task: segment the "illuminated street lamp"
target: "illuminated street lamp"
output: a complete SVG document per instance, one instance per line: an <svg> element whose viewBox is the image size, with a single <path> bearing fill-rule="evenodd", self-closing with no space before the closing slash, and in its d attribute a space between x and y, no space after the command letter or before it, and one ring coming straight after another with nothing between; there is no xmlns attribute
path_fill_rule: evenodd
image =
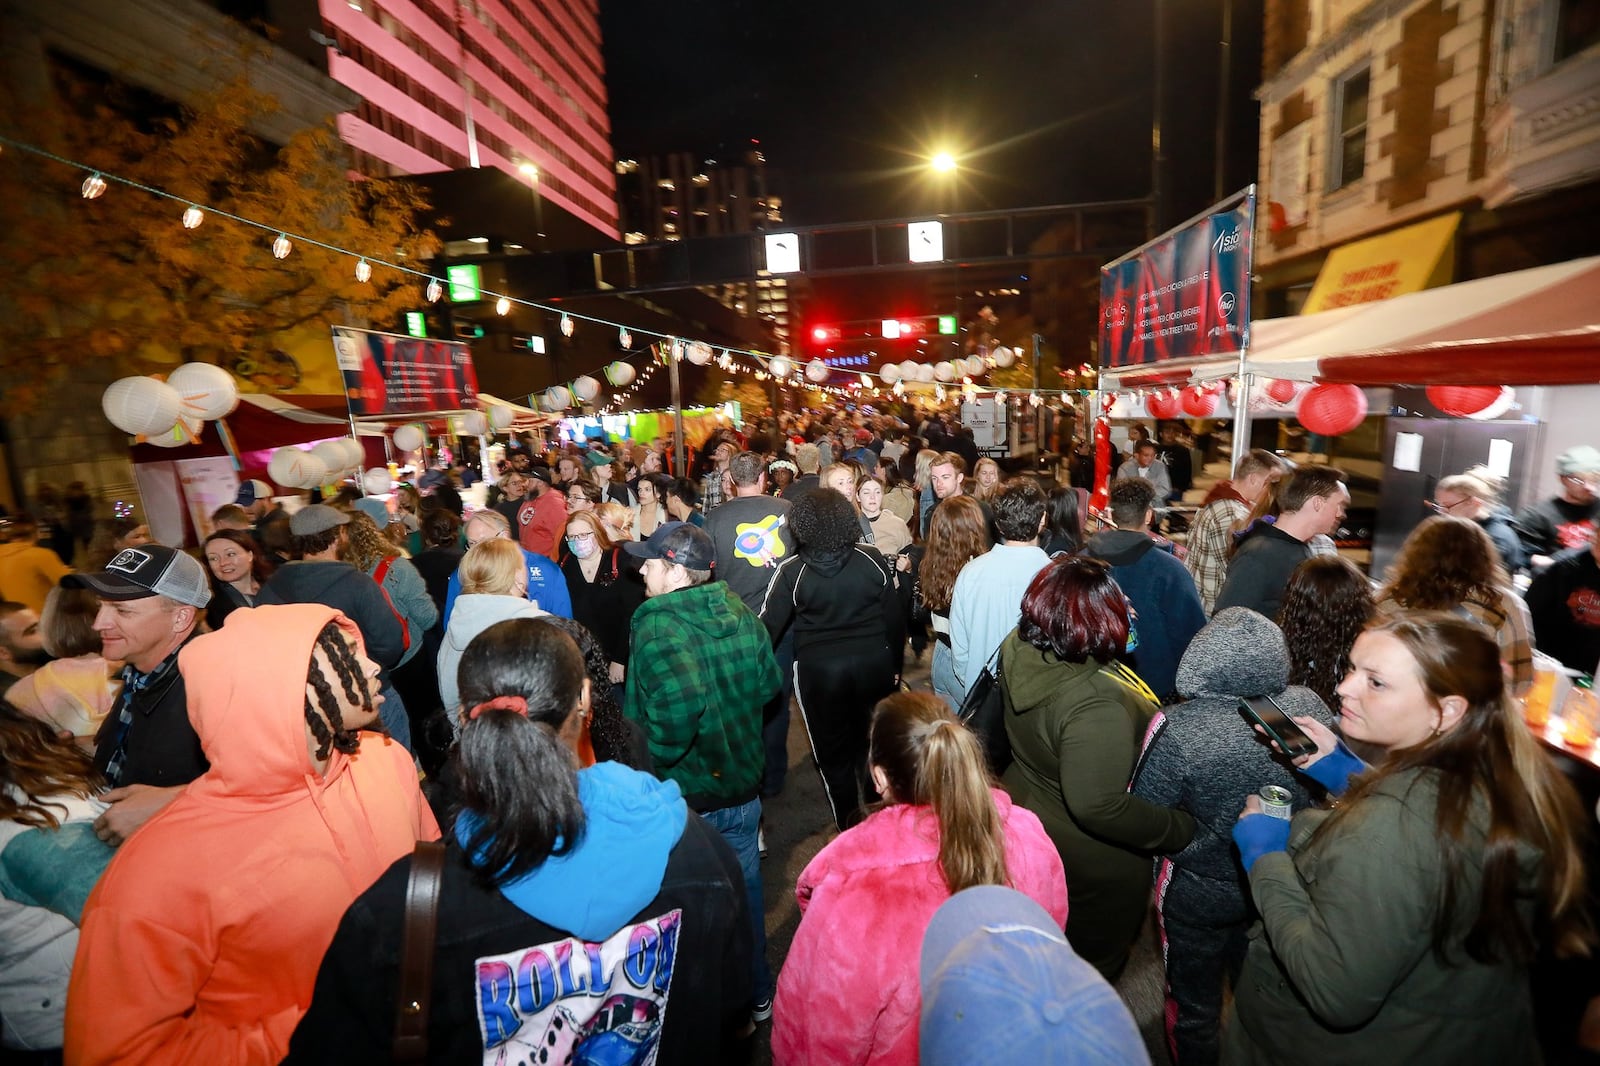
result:
<svg viewBox="0 0 1600 1066"><path fill-rule="evenodd" d="M931 168L938 173L950 173L957 169L957 161L954 155L947 151L940 151L932 156L930 163Z"/></svg>

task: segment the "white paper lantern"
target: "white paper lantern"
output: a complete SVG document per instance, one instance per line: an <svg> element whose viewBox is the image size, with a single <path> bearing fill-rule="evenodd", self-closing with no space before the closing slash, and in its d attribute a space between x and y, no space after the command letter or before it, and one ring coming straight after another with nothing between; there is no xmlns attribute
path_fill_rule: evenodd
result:
<svg viewBox="0 0 1600 1066"><path fill-rule="evenodd" d="M590 375L581 375L572 382L571 389L578 399L586 403L591 402L599 395L601 388L599 381Z"/></svg>
<svg viewBox="0 0 1600 1066"><path fill-rule="evenodd" d="M147 443L164 448L175 448L184 446L197 441L204 424L201 420L180 417L176 424L164 433L152 435L147 438Z"/></svg>
<svg viewBox="0 0 1600 1066"><path fill-rule="evenodd" d="M1011 367L1016 362L1017 354L1016 349L1000 346L994 349L991 354L996 366L1003 369Z"/></svg>
<svg viewBox="0 0 1600 1066"><path fill-rule="evenodd" d="M102 397L102 408L107 419L117 428L131 435L152 435L164 433L175 425L182 409L182 398L178 391L167 384L150 377L133 376L120 379L108 386Z"/></svg>
<svg viewBox="0 0 1600 1066"><path fill-rule="evenodd" d="M805 371L807 379L814 383L820 383L826 381L830 372L828 367L821 359L814 359L808 363Z"/></svg>
<svg viewBox="0 0 1600 1066"><path fill-rule="evenodd" d="M212 364L195 362L180 365L168 377L166 383L178 392L182 400L184 416L191 419L212 420L224 417L232 412L239 402L237 382L227 370Z"/></svg>
<svg viewBox="0 0 1600 1066"><path fill-rule="evenodd" d="M914 378L917 382L926 384L931 383L935 380L935 369L933 365L929 364L917 364L914 374Z"/></svg>
<svg viewBox="0 0 1600 1066"><path fill-rule="evenodd" d="M340 444L344 453L343 461L340 465L341 470L353 472L359 472L365 461L365 450L360 441L354 438L342 438Z"/></svg>
<svg viewBox="0 0 1600 1066"><path fill-rule="evenodd" d="M986 369L985 363L982 357L977 355L968 356L964 361L965 371L966 375L975 377L981 375Z"/></svg>
<svg viewBox="0 0 1600 1066"><path fill-rule="evenodd" d="M568 388L562 385L554 385L547 389L543 395L543 405L547 411L552 412L562 411L572 405L572 395Z"/></svg>
<svg viewBox="0 0 1600 1066"><path fill-rule="evenodd" d="M327 474L326 466L309 451L290 446L277 449L269 459L268 472L270 479L279 485L294 488L303 488L318 482L311 480L312 474L319 478Z"/></svg>
<svg viewBox="0 0 1600 1066"><path fill-rule="evenodd" d="M956 372L953 364L949 361L940 361L933 367L935 380L942 383L951 381L956 377Z"/></svg>
<svg viewBox="0 0 1600 1066"><path fill-rule="evenodd" d="M341 474L350 466L348 453L344 446L343 440L331 440L318 443L312 449L312 454L322 461L326 469L327 474Z"/></svg>
<svg viewBox="0 0 1600 1066"><path fill-rule="evenodd" d="M632 364L621 361L616 361L608 365L605 372L608 381L614 386L620 388L630 384L636 379L636 371Z"/></svg>
<svg viewBox="0 0 1600 1066"><path fill-rule="evenodd" d="M901 374L898 364L891 363L881 366L879 372L879 377L884 384L891 385L899 381Z"/></svg>
<svg viewBox="0 0 1600 1066"><path fill-rule="evenodd" d="M787 378L793 370L793 363L788 357L781 355L772 358L768 368L772 376L780 380Z"/></svg>
<svg viewBox="0 0 1600 1066"><path fill-rule="evenodd" d="M922 364L912 360L906 360L899 363L900 379L903 381L918 381L918 369Z"/></svg>
<svg viewBox="0 0 1600 1066"><path fill-rule="evenodd" d="M503 430L512 424L516 413L508 406L503 404L493 404L488 411L488 420L491 428L497 431Z"/></svg>
<svg viewBox="0 0 1600 1066"><path fill-rule="evenodd" d="M419 449L425 441L425 436L422 430L415 425L407 424L396 428L391 435L395 448L402 452L410 452Z"/></svg>
<svg viewBox="0 0 1600 1066"><path fill-rule="evenodd" d="M459 419L460 433L469 436L482 436L487 432L488 426L487 419L483 413L476 411L467 411Z"/></svg>
<svg viewBox="0 0 1600 1066"><path fill-rule="evenodd" d="M685 357L695 365L705 365L710 362L713 357L713 351L710 345L702 341L696 341L686 346Z"/></svg>
<svg viewBox="0 0 1600 1066"><path fill-rule="evenodd" d="M390 492L392 484L388 470L384 467L373 467L365 471L362 477L362 487L368 495L381 495Z"/></svg>

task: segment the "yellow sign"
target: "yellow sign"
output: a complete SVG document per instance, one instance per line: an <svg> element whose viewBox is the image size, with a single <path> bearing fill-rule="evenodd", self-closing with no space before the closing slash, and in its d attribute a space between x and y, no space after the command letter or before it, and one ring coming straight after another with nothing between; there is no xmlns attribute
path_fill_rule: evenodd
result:
<svg viewBox="0 0 1600 1066"><path fill-rule="evenodd" d="M1329 254L1301 313L1310 314L1346 306L1377 301L1450 283L1453 278L1453 239L1461 217L1459 211L1339 247Z"/></svg>

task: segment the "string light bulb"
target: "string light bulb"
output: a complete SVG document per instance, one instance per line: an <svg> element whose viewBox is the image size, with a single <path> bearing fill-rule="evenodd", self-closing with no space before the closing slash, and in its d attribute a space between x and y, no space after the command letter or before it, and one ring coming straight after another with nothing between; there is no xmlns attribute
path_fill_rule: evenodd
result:
<svg viewBox="0 0 1600 1066"><path fill-rule="evenodd" d="M502 296L497 299L495 306L495 310L498 315L503 316L507 315L511 308L511 303L508 297Z"/></svg>
<svg viewBox="0 0 1600 1066"><path fill-rule="evenodd" d="M425 294L426 300L430 303L435 303L441 298L443 291L442 285L437 277L430 277L425 290Z"/></svg>
<svg viewBox="0 0 1600 1066"><path fill-rule="evenodd" d="M285 233L280 232L272 244L272 253L274 257L280 260L286 259L292 249L292 244Z"/></svg>
<svg viewBox="0 0 1600 1066"><path fill-rule="evenodd" d="M371 266L365 258L361 258L356 265L354 269L354 274L355 280L359 283L365 283L369 281L371 276L372 270Z"/></svg>
<svg viewBox="0 0 1600 1066"><path fill-rule="evenodd" d="M620 346L624 349L631 349L633 341L632 335L625 326L619 329L618 339Z"/></svg>
<svg viewBox="0 0 1600 1066"><path fill-rule="evenodd" d="M99 172L92 172L84 181L81 187L82 198L91 200L98 198L106 191L107 183Z"/></svg>
<svg viewBox="0 0 1600 1066"><path fill-rule="evenodd" d="M559 325L560 331L564 337L571 338L574 332L575 325L569 314L563 313L561 317Z"/></svg>
<svg viewBox="0 0 1600 1066"><path fill-rule="evenodd" d="M191 204L184 211L182 217L182 226L188 230L193 230L199 227L204 219L204 212L197 206Z"/></svg>

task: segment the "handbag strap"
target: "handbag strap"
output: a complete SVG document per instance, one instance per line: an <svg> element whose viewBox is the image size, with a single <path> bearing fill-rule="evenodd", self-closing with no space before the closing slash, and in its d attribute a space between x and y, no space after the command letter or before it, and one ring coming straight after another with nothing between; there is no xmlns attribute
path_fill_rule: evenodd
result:
<svg viewBox="0 0 1600 1066"><path fill-rule="evenodd" d="M396 1018L392 1058L398 1062L421 1062L427 1058L428 1028L440 887L446 849L442 842L419 841L415 847L407 890L396 1006Z"/></svg>

